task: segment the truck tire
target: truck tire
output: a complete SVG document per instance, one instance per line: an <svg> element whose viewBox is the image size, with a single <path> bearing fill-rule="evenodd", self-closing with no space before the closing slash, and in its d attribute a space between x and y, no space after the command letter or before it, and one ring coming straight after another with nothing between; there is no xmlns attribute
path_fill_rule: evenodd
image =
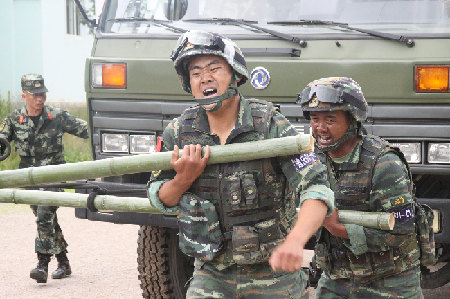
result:
<svg viewBox="0 0 450 299"><path fill-rule="evenodd" d="M143 298L150 299L185 299L187 288L186 284L189 278L192 276L194 259L183 254L178 247L178 229L147 226L141 226L139 233L137 254L138 268L140 284Z"/></svg>
<svg viewBox="0 0 450 299"><path fill-rule="evenodd" d="M421 285L422 289L433 289L441 287L448 283L450 280L450 265L447 261L443 263L438 263L437 265L423 269L422 267L422 274Z"/></svg>

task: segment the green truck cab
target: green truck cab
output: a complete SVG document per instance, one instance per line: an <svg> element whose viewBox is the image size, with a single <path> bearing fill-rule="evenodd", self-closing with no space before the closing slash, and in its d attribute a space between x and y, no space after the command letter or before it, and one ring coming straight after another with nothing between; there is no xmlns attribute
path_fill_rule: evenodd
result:
<svg viewBox="0 0 450 299"><path fill-rule="evenodd" d="M243 51L251 79L238 89L245 97L267 100L280 105L282 112L301 133L310 133L309 123L304 119L299 105L295 104L297 94L311 81L322 77L339 76L351 77L359 83L369 104L368 120L363 125L369 133L380 136L400 147L405 154L413 172L419 202L428 204L435 212L434 230L439 263L432 269L423 268L423 288L435 288L450 282L450 91L449 87L450 47L450 2L439 0L396 1L364 0L274 0L245 1L181 0L106 0L97 27L91 55L86 61L85 84L91 134L92 155L95 160L111 157L155 152L166 125L186 108L193 104L193 97L183 91L169 57L181 33L190 30L202 30L220 33L232 39ZM93 220L141 225L138 241L138 271L144 298L185 298L185 284L193 271L193 261L178 250L177 221L175 216L129 213L93 213L83 209L76 209L76 217ZM101 182L106 188L120 190L133 188L145 191L150 172L106 178Z"/></svg>

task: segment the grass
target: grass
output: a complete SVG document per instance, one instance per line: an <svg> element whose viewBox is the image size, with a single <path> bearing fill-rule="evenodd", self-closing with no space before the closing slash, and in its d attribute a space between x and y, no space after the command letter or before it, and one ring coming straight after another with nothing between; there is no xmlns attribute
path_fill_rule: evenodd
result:
<svg viewBox="0 0 450 299"><path fill-rule="evenodd" d="M68 134L64 134L63 137L64 153L67 163L73 163L92 160L89 139L84 139ZM88 121L87 109L85 104L61 103L48 103L50 106L62 108L71 114L84 120ZM32 213L30 209L29 205L19 204L0 203L0 215L15 215ZM16 101L12 102L9 95L7 99L0 98L0 122L12 111L24 105L24 101ZM20 158L18 154L14 151L14 141L11 145L12 149L11 155L5 160L0 163L0 170L9 170L18 169ZM73 192L73 190L66 190L69 192Z"/></svg>

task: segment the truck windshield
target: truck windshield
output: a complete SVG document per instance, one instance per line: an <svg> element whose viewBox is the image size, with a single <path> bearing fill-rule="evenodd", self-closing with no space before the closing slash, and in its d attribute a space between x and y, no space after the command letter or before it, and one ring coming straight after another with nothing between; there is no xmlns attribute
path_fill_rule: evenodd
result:
<svg viewBox="0 0 450 299"><path fill-rule="evenodd" d="M186 22L183 20L213 19L219 18L241 19L254 22L260 25L285 30L287 27L302 24L295 21L308 20L317 20L363 26L369 28L378 25L382 26L393 24L425 25L430 24L450 24L450 0L414 0L400 1L392 0L388 1L372 0L232 0L223 1L219 0L107 0L101 22L100 31L107 34L150 34L179 35L179 31L172 27L190 30L199 29L205 30L205 22ZM228 34L261 34L261 32L254 32L247 27L238 25L231 29L227 30ZM216 26L232 26L215 22L207 25L207 31L214 31ZM163 21L169 26L165 27Z"/></svg>

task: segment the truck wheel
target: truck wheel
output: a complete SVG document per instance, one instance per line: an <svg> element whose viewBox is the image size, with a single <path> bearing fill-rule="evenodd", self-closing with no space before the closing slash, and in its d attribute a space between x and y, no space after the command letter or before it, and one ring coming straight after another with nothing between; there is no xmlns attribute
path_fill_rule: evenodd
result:
<svg viewBox="0 0 450 299"><path fill-rule="evenodd" d="M184 299L187 291L186 283L192 275L194 269L193 265L194 259L185 255L179 250L178 243L178 229L165 228L148 226L141 226L139 233L137 254L138 268L140 284L142 291L142 296L147 299Z"/></svg>
<svg viewBox="0 0 450 299"><path fill-rule="evenodd" d="M421 273L422 271L421 287L424 289L433 289L441 287L450 282L450 263L446 262L438 263L431 267L423 267Z"/></svg>

